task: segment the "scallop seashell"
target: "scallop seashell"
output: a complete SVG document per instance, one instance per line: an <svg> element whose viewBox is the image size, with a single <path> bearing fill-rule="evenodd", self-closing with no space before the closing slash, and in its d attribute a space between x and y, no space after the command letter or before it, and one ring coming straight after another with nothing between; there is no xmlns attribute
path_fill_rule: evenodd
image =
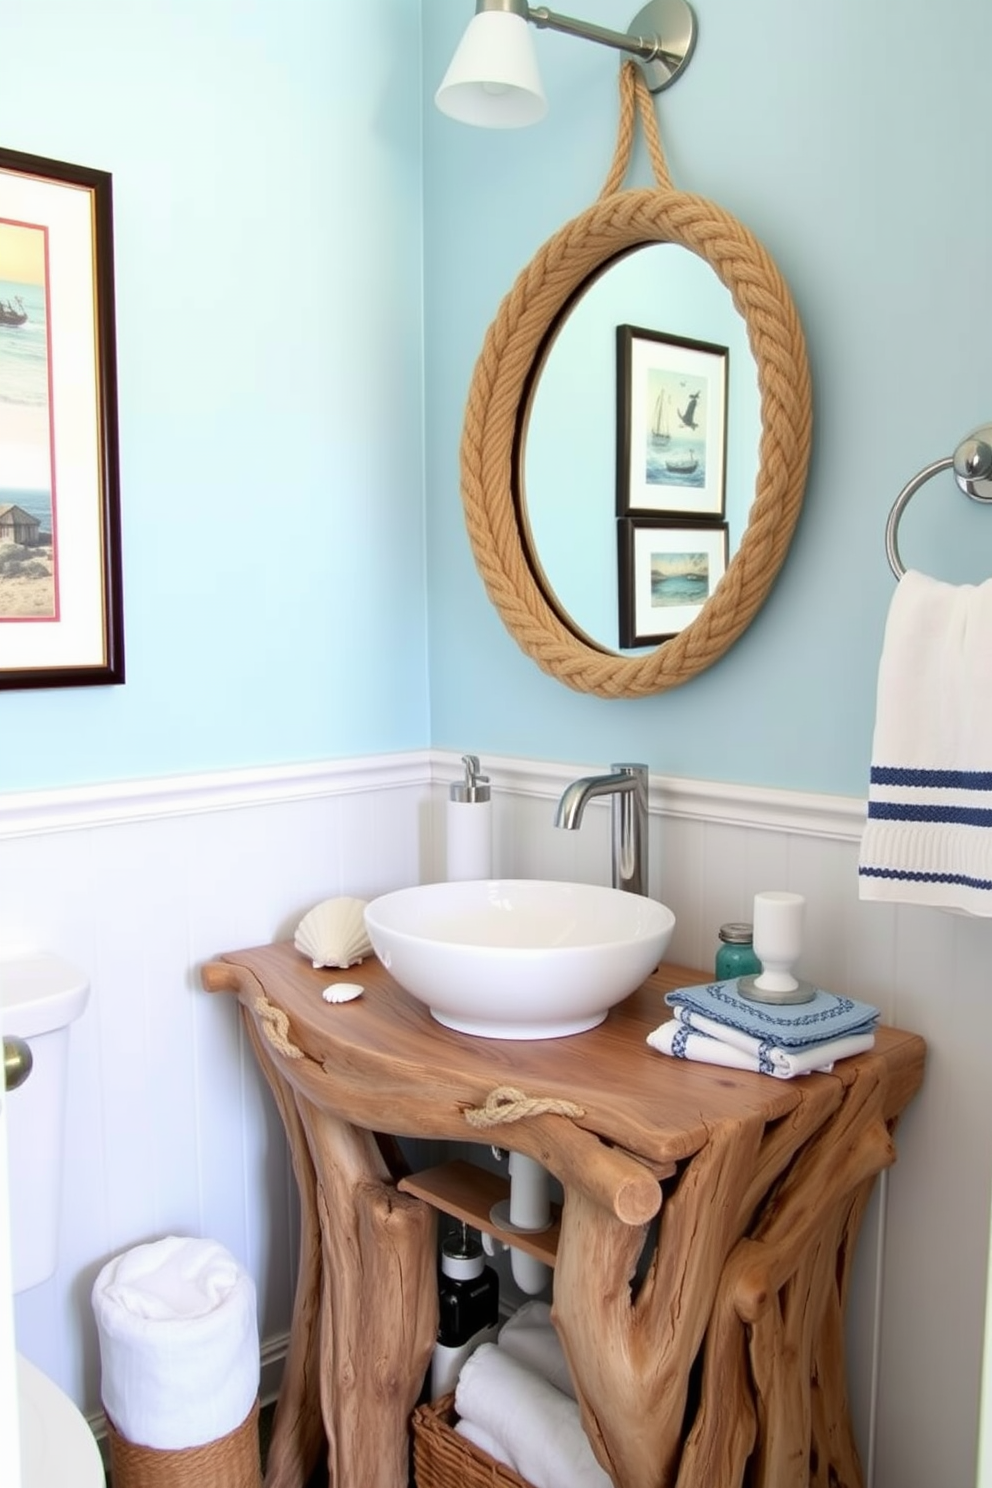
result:
<svg viewBox="0 0 992 1488"><path fill-rule="evenodd" d="M372 946L365 927L364 912L366 901L354 898L338 897L321 902L309 911L298 924L294 938L295 947L311 960L314 968L326 966L345 968L356 964L372 953Z"/></svg>
<svg viewBox="0 0 992 1488"><path fill-rule="evenodd" d="M355 983L347 983L341 982L331 984L324 988L321 995L324 1003L335 1004L345 1003L360 997L364 990L363 986Z"/></svg>

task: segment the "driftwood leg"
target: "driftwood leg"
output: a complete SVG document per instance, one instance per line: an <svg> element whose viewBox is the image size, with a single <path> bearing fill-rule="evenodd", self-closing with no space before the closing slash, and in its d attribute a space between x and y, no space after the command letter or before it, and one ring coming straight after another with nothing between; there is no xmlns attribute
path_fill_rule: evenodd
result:
<svg viewBox="0 0 992 1488"><path fill-rule="evenodd" d="M274 1096L288 1140L299 1194L301 1228L298 1272L290 1337L280 1390L274 1414L266 1467L265 1488L303 1488L325 1449L326 1440L320 1406L319 1383L321 1248L314 1170L292 1090L281 1077L266 1040L259 1034L256 1022L246 1009L242 1009L244 1024L257 1059Z"/></svg>
<svg viewBox="0 0 992 1488"><path fill-rule="evenodd" d="M759 1448L752 1476L757 1488L807 1488L814 1460L820 1480L840 1488L860 1488L863 1478L851 1431L846 1425L842 1316L850 1226L858 1227L864 1188L894 1157L890 1135L881 1117L883 1090L880 1065L868 1062L847 1090L841 1108L800 1154L766 1206L750 1238L740 1242L735 1259L736 1306L741 1320L750 1326L750 1358L759 1422ZM814 1376L829 1407L830 1437L815 1437L813 1421Z"/></svg>
<svg viewBox="0 0 992 1488"><path fill-rule="evenodd" d="M813 1243L838 1203L847 1203L853 1191L895 1160L895 1150L881 1115L883 1093L878 1065L866 1062L847 1091L840 1109L803 1148L765 1205L749 1240L741 1243L750 1250L751 1261L742 1274L737 1303L742 1320L755 1322L775 1292L791 1277L807 1247Z"/></svg>
<svg viewBox="0 0 992 1488"><path fill-rule="evenodd" d="M811 1409L810 1488L848 1488L848 1482L837 1477L837 1463L860 1464L850 1418L846 1384L844 1319L856 1241L873 1185L873 1179L862 1185L850 1210L839 1243L832 1285L826 1297L822 1320L812 1362Z"/></svg>
<svg viewBox="0 0 992 1488"><path fill-rule="evenodd" d="M868 1190L878 1171L894 1159L891 1138L882 1119L882 1069L869 1063L849 1087L819 1083L788 1121L764 1131L761 1124L725 1124L686 1166L662 1207L657 1249L636 1299L630 1289L646 1228L627 1227L589 1198L567 1189L555 1284L555 1311L593 1449L619 1488L741 1488L807 1488L814 1469L831 1488L861 1488L862 1476L847 1416L843 1356L843 1311L851 1253ZM698 1404L690 1400L690 1382L702 1349Z"/></svg>
<svg viewBox="0 0 992 1488"><path fill-rule="evenodd" d="M838 1081L823 1081L802 1089L800 1102L788 1116L766 1127L758 1156L739 1215L738 1238L751 1230L774 1185L799 1153L839 1108L843 1099L843 1088Z"/></svg>
<svg viewBox="0 0 992 1488"><path fill-rule="evenodd" d="M832 1246L829 1233L824 1242L813 1245L794 1274L751 1329L751 1360L758 1411L759 1429L758 1448L751 1476L755 1488L807 1488L811 1432L810 1369L812 1338L826 1285L823 1268L830 1265Z"/></svg>
<svg viewBox="0 0 992 1488"><path fill-rule="evenodd" d="M554 1313L578 1393L584 1424L597 1457L619 1488L668 1488L676 1483L691 1370L711 1316L721 1273L736 1234L737 1218L760 1143L762 1122L727 1122L684 1168L674 1192L663 1203L656 1250L635 1299L630 1290L646 1228L625 1226L600 1205L572 1189L566 1192L556 1270Z"/></svg>
<svg viewBox="0 0 992 1488"><path fill-rule="evenodd" d="M394 1189L374 1136L322 1111L298 1094L297 1101L317 1177L317 1206L323 1245L320 1382L330 1481L334 1488L407 1488L409 1464L409 1418L418 1396L436 1338L437 1304L435 1265L436 1213L427 1205Z"/></svg>
<svg viewBox="0 0 992 1488"><path fill-rule="evenodd" d="M748 1351L748 1331L737 1312L736 1301L747 1254L738 1247L731 1253L721 1278L703 1353L703 1368L699 1405L686 1439L678 1476L678 1488L738 1487L742 1482L757 1439L758 1417ZM801 1149L840 1106L844 1093L838 1083L819 1082L802 1090L802 1100L786 1118L766 1128L738 1214L735 1241L753 1227L770 1192Z"/></svg>
<svg viewBox="0 0 992 1488"><path fill-rule="evenodd" d="M706 1337L701 1401L683 1451L677 1482L679 1488L739 1488L757 1437L757 1415L753 1401L753 1388L749 1368L747 1336L733 1302L733 1275L732 1262L720 1286L711 1324Z"/></svg>

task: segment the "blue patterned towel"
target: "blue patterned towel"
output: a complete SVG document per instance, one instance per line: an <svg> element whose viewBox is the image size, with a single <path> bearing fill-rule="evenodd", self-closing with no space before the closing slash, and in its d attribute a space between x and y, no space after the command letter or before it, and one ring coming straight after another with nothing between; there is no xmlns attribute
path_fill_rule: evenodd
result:
<svg viewBox="0 0 992 1488"><path fill-rule="evenodd" d="M979 585L951 585L911 570L898 582L889 609L879 670L866 821L862 838L859 869L860 899L920 904L992 917L992 580Z"/></svg>
<svg viewBox="0 0 992 1488"><path fill-rule="evenodd" d="M685 1008L782 1049L800 1049L837 1038L874 1032L879 1016L878 1008L817 989L812 1000L801 1004L782 1005L762 1003L740 996L737 978L675 990L665 995L665 1003L677 1010Z"/></svg>

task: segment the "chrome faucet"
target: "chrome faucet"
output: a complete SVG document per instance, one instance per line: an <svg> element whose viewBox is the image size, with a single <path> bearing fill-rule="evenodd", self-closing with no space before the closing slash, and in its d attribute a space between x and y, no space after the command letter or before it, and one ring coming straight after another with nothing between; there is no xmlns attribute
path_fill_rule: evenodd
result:
<svg viewBox="0 0 992 1488"><path fill-rule="evenodd" d="M613 764L610 774L578 778L566 787L557 806L554 825L571 830L579 828L586 805L593 797L612 795L612 887L635 893L648 894L648 766L641 764Z"/></svg>

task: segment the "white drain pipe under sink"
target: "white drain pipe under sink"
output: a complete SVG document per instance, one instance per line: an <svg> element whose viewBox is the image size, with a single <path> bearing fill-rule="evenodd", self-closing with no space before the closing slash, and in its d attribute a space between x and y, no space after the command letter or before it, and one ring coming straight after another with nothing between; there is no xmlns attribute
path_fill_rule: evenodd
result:
<svg viewBox="0 0 992 1488"><path fill-rule="evenodd" d="M511 1151L509 1155L510 1198L493 1206L489 1216L503 1231L535 1234L547 1230L551 1223L550 1178L543 1166L524 1154ZM521 1291L529 1295L536 1295L544 1291L550 1282L552 1268L508 1242L513 1279ZM497 1246L490 1237L482 1236L487 1253L494 1254ZM494 1152L501 1156L499 1149L494 1148Z"/></svg>

